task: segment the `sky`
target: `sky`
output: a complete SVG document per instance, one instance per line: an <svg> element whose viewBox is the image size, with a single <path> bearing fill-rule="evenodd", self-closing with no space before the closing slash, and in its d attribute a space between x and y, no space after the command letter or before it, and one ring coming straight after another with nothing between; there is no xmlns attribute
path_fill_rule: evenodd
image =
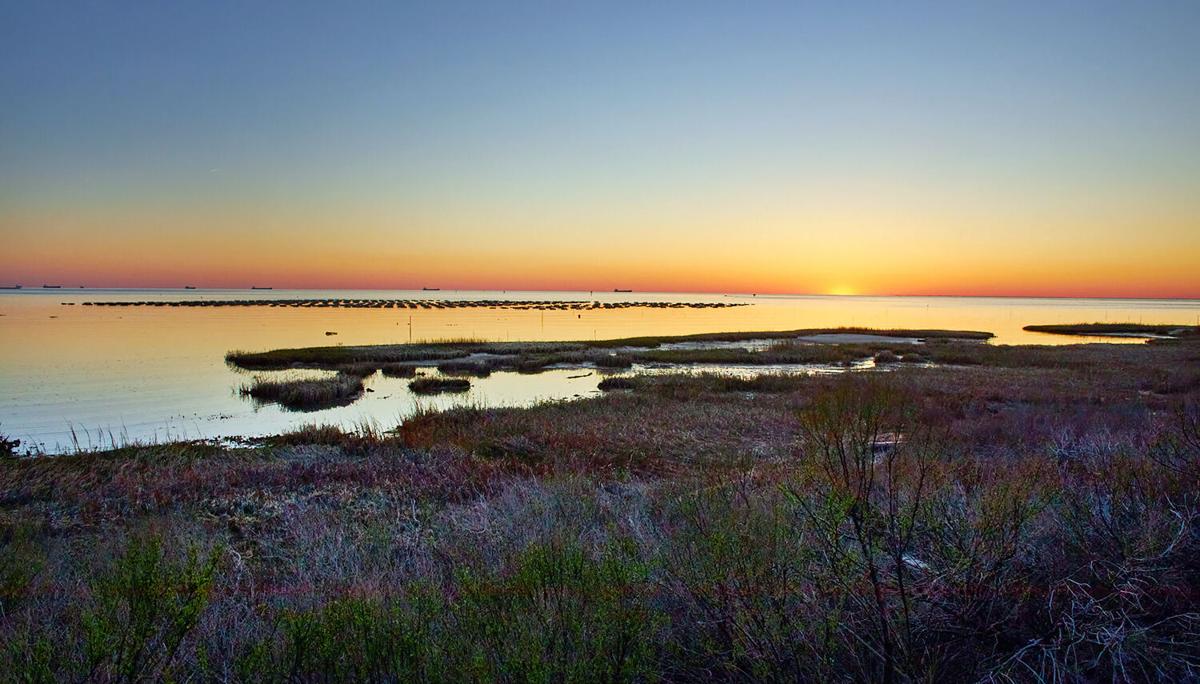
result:
<svg viewBox="0 0 1200 684"><path fill-rule="evenodd" d="M1200 2L1143 2L569 3L88 2L0 2L0 285L376 288L635 290L784 293L1200 297Z"/></svg>

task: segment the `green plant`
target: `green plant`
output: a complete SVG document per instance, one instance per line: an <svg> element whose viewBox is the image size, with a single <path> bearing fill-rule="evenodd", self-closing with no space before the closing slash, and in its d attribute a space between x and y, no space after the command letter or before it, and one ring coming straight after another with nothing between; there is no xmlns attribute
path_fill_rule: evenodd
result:
<svg viewBox="0 0 1200 684"><path fill-rule="evenodd" d="M404 599L392 602L377 599L357 598L339 599L317 609L305 611L290 611L281 618L279 626L281 648L268 659L246 662L247 675L256 680L278 679L284 681L320 679L324 681L427 681L437 677L441 665L440 646L432 631L445 607L440 597L433 591L418 587L411 590Z"/></svg>
<svg viewBox="0 0 1200 684"><path fill-rule="evenodd" d="M96 577L91 584L93 604L84 611L82 622L88 675L125 681L136 681L164 676L182 643L195 626L207 604L217 566L217 555L214 551L204 559L194 547L188 550L185 559L178 561L168 558L163 549L162 540L155 536L131 538L123 552L106 572Z"/></svg>
<svg viewBox="0 0 1200 684"><path fill-rule="evenodd" d="M928 526L928 499L935 482L934 468L941 442L913 418L912 402L892 381L876 378L847 378L819 397L800 415L801 453L806 462L808 483L803 491L790 491L803 514L803 519L821 543L831 566L851 566L855 571L842 577L865 576L870 592L848 592L859 604L857 609L873 617L864 637L872 642L878 667L870 675L888 684L929 666L923 660L922 643L916 630L914 577L925 563L916 556L916 535Z"/></svg>
<svg viewBox="0 0 1200 684"><path fill-rule="evenodd" d="M56 671L56 665L61 664L63 654L56 651L54 645L45 635L28 628L17 634L7 634L5 639L0 639L0 681L31 684L40 683L51 684L61 680Z"/></svg>
<svg viewBox="0 0 1200 684"><path fill-rule="evenodd" d="M676 611L672 624L674 646L680 650L670 656L682 670L685 679L823 681L837 677L837 668L822 664L836 661L838 647L825 625L837 623L838 596L815 590L817 576L813 550L804 529L794 524L794 513L775 488L760 488L749 482L741 481L685 494L670 511L671 538L664 540L663 576L667 594Z"/></svg>
<svg viewBox="0 0 1200 684"><path fill-rule="evenodd" d="M45 564L45 557L42 551L34 542L34 533L28 524L0 529L0 617L6 614L23 599L31 582Z"/></svg>
<svg viewBox="0 0 1200 684"><path fill-rule="evenodd" d="M605 549L598 558L589 557L577 543L552 542L532 546L517 556L512 573L497 574L464 571L458 575L459 597L453 611L461 662L468 668L467 679L495 681L587 682L620 682L649 678L654 669L652 637L658 619L649 602L646 582L650 567L636 558L630 545L617 542Z"/></svg>

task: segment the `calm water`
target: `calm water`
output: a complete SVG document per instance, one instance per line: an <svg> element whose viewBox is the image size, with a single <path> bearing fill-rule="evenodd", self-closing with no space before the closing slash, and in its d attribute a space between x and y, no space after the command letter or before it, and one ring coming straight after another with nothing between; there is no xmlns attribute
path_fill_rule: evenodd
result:
<svg viewBox="0 0 1200 684"><path fill-rule="evenodd" d="M469 337L496 340L550 340L599 339L639 335L846 326L971 329L995 332L997 344L1066 343L1081 339L1022 332L1026 324L1113 321L1195 324L1200 322L1200 301L885 297L694 295L636 293L452 292L48 290L34 289L0 293L0 431L51 452L118 442L264 435L314 422L350 425L367 420L389 428L419 405L446 406L457 404L519 405L546 399L565 399L593 393L599 377L577 370L528 375L498 373L474 383L471 393L420 399L408 392L405 381L374 377L367 381L373 392L350 406L311 413L293 413L271 406L256 406L236 393L251 375L233 371L222 362L226 351L337 344L373 344ZM62 305L87 301L257 298L499 299L532 300L746 302L753 306L718 309L632 309L585 311L443 310L364 309L83 307Z"/></svg>

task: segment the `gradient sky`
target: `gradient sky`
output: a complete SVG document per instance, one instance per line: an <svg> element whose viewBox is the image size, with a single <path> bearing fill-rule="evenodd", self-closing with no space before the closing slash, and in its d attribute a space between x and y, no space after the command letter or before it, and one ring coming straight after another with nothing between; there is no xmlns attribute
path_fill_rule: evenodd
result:
<svg viewBox="0 0 1200 684"><path fill-rule="evenodd" d="M407 287L872 293L1200 297L1200 2L850 3L501 3L157 2L0 2L0 283L129 286Z"/></svg>

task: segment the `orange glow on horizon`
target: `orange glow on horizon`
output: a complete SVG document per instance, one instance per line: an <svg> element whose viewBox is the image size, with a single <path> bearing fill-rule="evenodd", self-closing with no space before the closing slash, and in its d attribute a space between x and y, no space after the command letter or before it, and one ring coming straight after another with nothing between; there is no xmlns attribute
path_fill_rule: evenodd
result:
<svg viewBox="0 0 1200 684"><path fill-rule="evenodd" d="M1001 232L982 229L973 235L958 230L959 216L934 220L919 215L900 221L870 214L790 215L782 210L753 215L704 211L670 217L604 216L586 220L549 216L535 223L498 212L489 223L485 209L463 217L393 216L380 211L331 217L233 213L116 211L0 213L6 249L0 256L0 285L118 287L273 287L279 289L387 289L612 291L613 287L638 291L788 294L1200 298L1200 231L1192 230L1190 214L1162 217L1156 239L1126 229L1128 220L1099 221L1089 217L1064 222L1054 230L1037 231L1033 220ZM1006 224L1010 216L979 222L986 226ZM1078 237L1092 231L1091 241Z"/></svg>

